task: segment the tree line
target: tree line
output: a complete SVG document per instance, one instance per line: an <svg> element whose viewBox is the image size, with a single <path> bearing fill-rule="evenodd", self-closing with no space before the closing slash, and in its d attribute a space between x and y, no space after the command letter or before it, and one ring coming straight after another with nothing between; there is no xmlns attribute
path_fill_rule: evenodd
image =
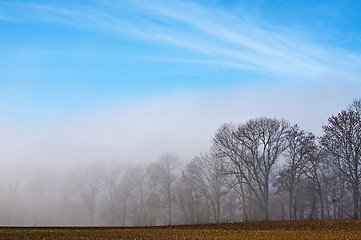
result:
<svg viewBox="0 0 361 240"><path fill-rule="evenodd" d="M189 161L183 163L174 155L167 153L160 157L158 161L145 166L123 165L116 161L106 162L84 165L54 179L53 174L33 174L30 180L2 173L3 180L0 184L0 225L96 225L137 226L210 223L252 221L359 218L361 214L360 200L361 158L361 98L336 115L331 116L323 127L323 135L318 137L285 120L263 117L250 120L242 124L225 123L218 128L212 140L212 146L207 153L199 154Z"/></svg>

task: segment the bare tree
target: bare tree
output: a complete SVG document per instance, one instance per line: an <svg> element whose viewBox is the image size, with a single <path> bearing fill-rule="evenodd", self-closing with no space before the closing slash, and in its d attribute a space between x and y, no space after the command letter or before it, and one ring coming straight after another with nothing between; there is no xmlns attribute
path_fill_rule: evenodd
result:
<svg viewBox="0 0 361 240"><path fill-rule="evenodd" d="M361 176L361 106L361 99L354 101L348 108L348 110L341 111L337 116L333 116L328 119L328 125L323 126L324 134L321 139L321 142L329 156L332 158L339 169L345 176L353 191L353 218L356 219L359 217L359 199L360 197L359 192Z"/></svg>
<svg viewBox="0 0 361 240"><path fill-rule="evenodd" d="M324 219L325 207L326 199L325 201L324 193L326 190L327 180L330 175L334 176L334 173L330 171L329 167L326 161L323 151L321 151L319 147L315 147L313 152L311 151L308 159L306 165L304 173L308 178L309 182L308 185L309 189L312 193L313 198L312 207L310 214L310 219L312 219L314 215L318 216L315 210L317 200L319 201L320 207L320 214L321 219Z"/></svg>
<svg viewBox="0 0 361 240"><path fill-rule="evenodd" d="M183 171L176 184L176 192L175 190L176 198L176 203L179 209L182 216L183 222L186 224L194 224L209 223L209 216L208 209L206 206L205 200L200 187L194 179L193 174L189 170L189 168L185 167L187 168Z"/></svg>
<svg viewBox="0 0 361 240"><path fill-rule="evenodd" d="M254 197L263 215L263 220L268 220L268 205L270 181L270 176L274 166L280 155L286 148L286 138L289 125L286 121L267 118L249 119L249 121L236 127L231 124L226 124L222 125L215 135L213 143L213 148L216 155L225 159L225 165L227 169L227 174L232 175L237 179L239 184L246 184Z"/></svg>
<svg viewBox="0 0 361 240"><path fill-rule="evenodd" d="M172 209L174 196L173 195L173 190L174 184L176 180L176 170L179 165L179 162L177 157L173 155L169 154L164 154L166 155L161 156L158 162L151 164L148 169L149 177L149 181L150 187L162 197L163 202L166 206L165 208L168 220L168 224L171 225L172 223Z"/></svg>
<svg viewBox="0 0 361 240"><path fill-rule="evenodd" d="M119 173L118 180L116 184L116 190L115 188L117 203L117 216L118 224L122 226L124 226L126 222L127 218L130 199L131 192L132 190L133 184L131 176L132 172L131 171L131 167L123 167L121 171Z"/></svg>
<svg viewBox="0 0 361 240"><path fill-rule="evenodd" d="M329 218L340 219L344 218L345 212L345 206L344 204L347 193L347 188L348 182L345 176L339 169L332 159L327 158L327 155L323 155L324 159L322 160L326 163L322 167L322 172L324 177L323 181L324 185L325 199L326 210Z"/></svg>
<svg viewBox="0 0 361 240"><path fill-rule="evenodd" d="M121 169L117 162L112 161L114 162L109 162L102 165L99 169L99 178L100 192L103 198L107 212L107 215L110 216L110 223L111 225L115 225L116 221L117 211L117 188L118 180L120 173Z"/></svg>
<svg viewBox="0 0 361 240"><path fill-rule="evenodd" d="M315 141L315 137L313 134L299 129L298 125L293 125L289 130L286 138L287 140L287 147L285 151L286 162L283 168L280 172L275 183L277 186L287 192L288 196L288 202L289 220L297 220L297 194L299 193L298 189L301 181L306 169L307 164L313 157L316 152L317 148Z"/></svg>
<svg viewBox="0 0 361 240"><path fill-rule="evenodd" d="M191 174L193 182L198 185L201 192L204 196L207 204L213 213L215 222L219 224L221 217L221 207L222 199L227 191L225 184L224 176L221 171L222 166L220 165L222 164L220 160L204 154L205 155L196 156L187 166L187 171Z"/></svg>
<svg viewBox="0 0 361 240"><path fill-rule="evenodd" d="M162 207L162 203L161 198L159 193L154 191L150 191L146 198L145 205L147 210L148 220L149 225L153 225L154 226L158 224L158 219L160 214L164 207ZM164 220L164 219L165 218L161 219Z"/></svg>
<svg viewBox="0 0 361 240"><path fill-rule="evenodd" d="M94 222L96 210L96 206L99 196L99 180L98 165L87 165L89 166L84 166L74 169L74 171L69 174L67 178L67 183L71 186L70 193L84 209L89 218L89 224L94 226Z"/></svg>
<svg viewBox="0 0 361 240"><path fill-rule="evenodd" d="M146 206L146 202L148 193L146 183L146 172L144 166L138 166L132 168L128 170L129 174L128 173L129 179L129 183L132 189L130 193L131 205L132 215L133 213L132 222L133 225L139 225L144 226L150 224L148 211Z"/></svg>

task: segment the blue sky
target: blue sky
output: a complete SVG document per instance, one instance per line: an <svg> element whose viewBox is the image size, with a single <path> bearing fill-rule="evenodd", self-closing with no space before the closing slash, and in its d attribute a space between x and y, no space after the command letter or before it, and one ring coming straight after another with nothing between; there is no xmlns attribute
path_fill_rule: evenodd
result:
<svg viewBox="0 0 361 240"><path fill-rule="evenodd" d="M70 148L67 158L71 159L77 149L105 147L92 155L100 156L105 152L113 152L116 157L124 153L117 150L121 144L128 157L136 150L118 137L123 135L134 140L133 145L143 143L149 151L156 149L154 157L164 152L188 149L188 157L200 151L206 151L213 133L219 124L227 121L240 122L257 116L283 117L319 134L328 117L346 106L355 98L361 97L361 2L355 0L343 1L323 0L285 1L281 0L263 1L177 0L173 1L151 0L48 1L42 0L0 0L0 130L3 136L0 140L8 144L7 153L2 153L1 157L12 156L19 149L36 158L43 158L35 153L44 152L43 146L48 146L49 139L78 139L73 143L57 142L59 149L55 149L50 156ZM35 142L33 147L25 146L25 142ZM37 135L37 139L24 137L24 132L28 136ZM74 138L76 131L83 133ZM148 139L154 140L150 147Z"/></svg>
<svg viewBox="0 0 361 240"><path fill-rule="evenodd" d="M27 118L45 117L56 112L67 114L103 105L116 104L127 99L137 99L175 91L214 91L255 83L267 84L284 79L292 81L318 81L332 71L344 72L352 77L360 72L361 41L361 3L357 1L159 1L35 1L12 1L1 0L0 5L0 92L1 104L0 111L5 118Z"/></svg>

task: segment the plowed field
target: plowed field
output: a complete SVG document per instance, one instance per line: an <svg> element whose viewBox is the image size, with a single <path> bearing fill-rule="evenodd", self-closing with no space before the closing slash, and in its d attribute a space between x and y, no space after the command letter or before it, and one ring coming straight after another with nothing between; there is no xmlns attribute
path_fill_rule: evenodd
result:
<svg viewBox="0 0 361 240"><path fill-rule="evenodd" d="M309 221L287 222L262 222L244 223L222 224L196 225L169 226L161 227L121 227L117 228L113 227L39 227L0 227L0 240L25 239L65 239L69 240L76 239L89 240L94 239L361 239L361 220L339 220L337 221Z"/></svg>

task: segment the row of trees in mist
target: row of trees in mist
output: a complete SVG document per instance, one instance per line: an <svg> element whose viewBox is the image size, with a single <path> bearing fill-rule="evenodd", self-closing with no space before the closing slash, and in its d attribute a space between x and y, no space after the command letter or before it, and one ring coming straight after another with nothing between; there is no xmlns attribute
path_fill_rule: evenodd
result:
<svg viewBox="0 0 361 240"><path fill-rule="evenodd" d="M215 134L209 152L201 154L188 161L180 161L175 155L167 154L161 156L157 162L141 166L124 165L116 161L100 162L78 167L64 175L56 175L49 173L22 174L21 169L5 170L1 173L0 225L112 225L123 226L187 224L270 220L285 220L358 218L361 214L360 200L361 158L361 99L355 101L345 110L329 118L327 125L323 126L323 135L318 137L286 121L264 117L250 120L241 124L227 123L221 125Z"/></svg>

